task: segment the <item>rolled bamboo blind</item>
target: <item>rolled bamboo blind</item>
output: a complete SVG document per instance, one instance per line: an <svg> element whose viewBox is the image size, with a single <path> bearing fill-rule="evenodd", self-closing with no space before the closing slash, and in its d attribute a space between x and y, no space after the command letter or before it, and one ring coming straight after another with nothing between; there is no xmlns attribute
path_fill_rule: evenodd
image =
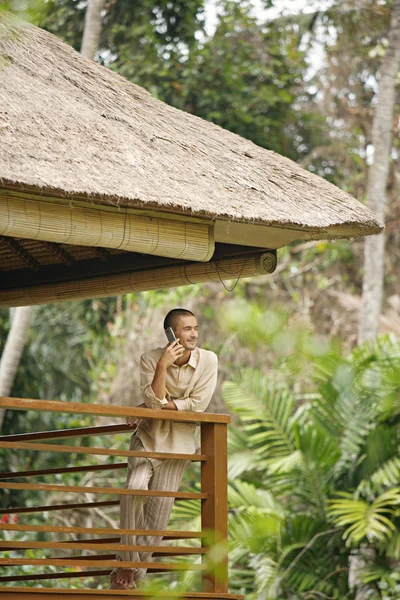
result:
<svg viewBox="0 0 400 600"><path fill-rule="evenodd" d="M192 261L207 261L212 257L214 250L214 240L213 225L208 223L190 222L141 215L124 209L104 209L89 205L72 205L13 196L8 194L0 197L0 235L77 245L110 248L174 258L180 258Z"/></svg>
<svg viewBox="0 0 400 600"><path fill-rule="evenodd" d="M174 287L211 281L236 280L258 274L272 273L276 267L276 254L272 252L257 253L232 258L228 258L202 263L191 263L184 265L162 267L128 273L98 277L82 280L45 284L11 290L0 291L0 307L11 307L52 303L74 300L113 296L136 291L142 291Z"/></svg>

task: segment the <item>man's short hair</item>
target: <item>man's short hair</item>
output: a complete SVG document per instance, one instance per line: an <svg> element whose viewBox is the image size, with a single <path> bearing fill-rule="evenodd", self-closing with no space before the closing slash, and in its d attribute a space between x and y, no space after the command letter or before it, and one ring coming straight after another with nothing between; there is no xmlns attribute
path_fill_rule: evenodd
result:
<svg viewBox="0 0 400 600"><path fill-rule="evenodd" d="M191 311L183 308L175 308L177 309L172 309L166 316L164 320L164 329L166 329L171 326L173 330L178 317L183 316L195 316Z"/></svg>

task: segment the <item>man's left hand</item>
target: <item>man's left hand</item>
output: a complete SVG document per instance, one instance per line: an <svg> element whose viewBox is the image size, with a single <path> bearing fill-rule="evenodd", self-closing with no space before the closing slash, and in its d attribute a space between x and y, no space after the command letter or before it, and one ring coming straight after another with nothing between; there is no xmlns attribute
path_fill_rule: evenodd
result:
<svg viewBox="0 0 400 600"><path fill-rule="evenodd" d="M168 402L167 403L162 405L162 409L177 410L177 408L175 404L172 400L168 400Z"/></svg>

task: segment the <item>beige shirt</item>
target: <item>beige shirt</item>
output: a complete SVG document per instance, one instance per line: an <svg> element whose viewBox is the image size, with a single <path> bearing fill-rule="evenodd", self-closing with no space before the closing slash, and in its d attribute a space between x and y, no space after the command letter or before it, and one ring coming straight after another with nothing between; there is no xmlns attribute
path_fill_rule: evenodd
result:
<svg viewBox="0 0 400 600"><path fill-rule="evenodd" d="M158 348L142 354L140 365L141 393L147 408L159 409L166 400L173 400L179 411L205 412L215 390L217 380L218 358L212 351L197 348L192 351L188 363L180 367L174 364L167 368L166 385L166 397L161 399L156 397L151 387L157 363L166 348ZM191 423L148 419L140 419L136 434L141 440L146 451L182 453L195 453L195 424Z"/></svg>

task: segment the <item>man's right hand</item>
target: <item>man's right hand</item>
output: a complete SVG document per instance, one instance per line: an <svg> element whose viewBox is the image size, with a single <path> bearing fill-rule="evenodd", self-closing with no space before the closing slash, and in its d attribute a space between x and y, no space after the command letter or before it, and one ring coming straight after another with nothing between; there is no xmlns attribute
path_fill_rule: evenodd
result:
<svg viewBox="0 0 400 600"><path fill-rule="evenodd" d="M175 361L183 355L185 351L184 347L179 343L179 338L167 346L159 360L160 366L167 368L172 365Z"/></svg>

